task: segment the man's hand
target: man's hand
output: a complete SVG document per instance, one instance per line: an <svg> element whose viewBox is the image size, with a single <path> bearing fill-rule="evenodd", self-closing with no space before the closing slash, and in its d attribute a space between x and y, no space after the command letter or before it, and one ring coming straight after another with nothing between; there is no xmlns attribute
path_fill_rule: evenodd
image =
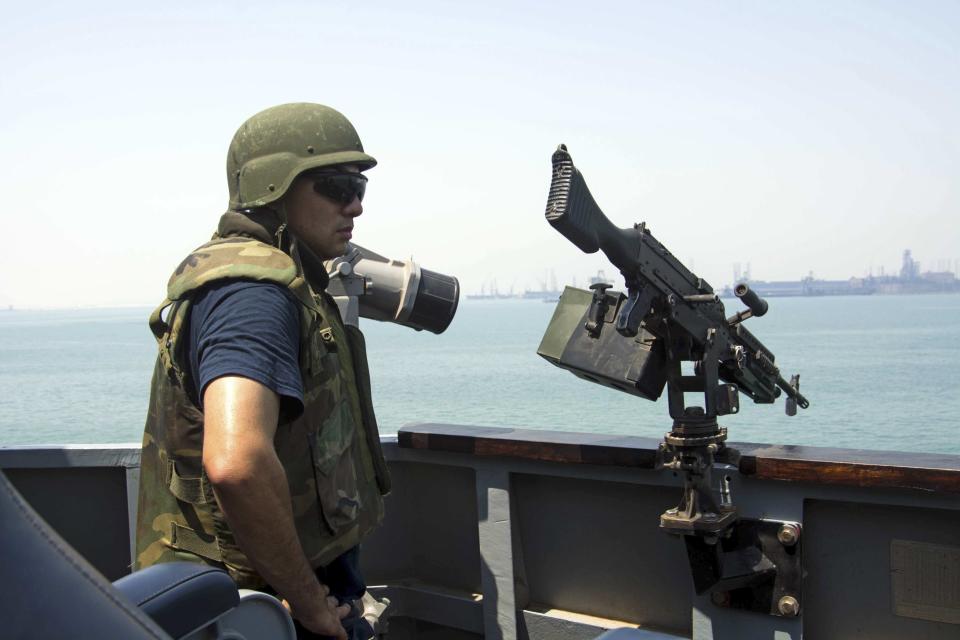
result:
<svg viewBox="0 0 960 640"><path fill-rule="evenodd" d="M289 603L284 599L282 603L299 622L308 630L316 634L331 636L341 640L347 640L348 636L340 621L350 614L351 608L349 604L339 605L337 599L329 595L329 588L321 584L324 595L324 599L316 606L314 611L301 613L293 610Z"/></svg>

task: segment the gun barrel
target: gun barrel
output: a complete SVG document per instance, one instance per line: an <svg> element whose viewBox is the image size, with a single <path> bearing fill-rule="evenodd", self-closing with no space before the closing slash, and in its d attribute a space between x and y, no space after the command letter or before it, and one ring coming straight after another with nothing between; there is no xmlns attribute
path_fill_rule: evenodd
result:
<svg viewBox="0 0 960 640"><path fill-rule="evenodd" d="M796 401L796 402L801 408L806 409L809 407L809 401L800 393L798 389L786 381L782 376L778 375L776 383L786 394L790 398Z"/></svg>
<svg viewBox="0 0 960 640"><path fill-rule="evenodd" d="M754 317L759 317L765 314L768 309L768 303L760 297L755 291L751 290L746 283L738 283L734 289L734 293L752 312Z"/></svg>

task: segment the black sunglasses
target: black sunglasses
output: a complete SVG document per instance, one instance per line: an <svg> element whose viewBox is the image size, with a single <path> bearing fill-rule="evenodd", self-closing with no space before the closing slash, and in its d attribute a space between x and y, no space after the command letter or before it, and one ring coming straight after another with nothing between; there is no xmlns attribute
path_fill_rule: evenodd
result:
<svg viewBox="0 0 960 640"><path fill-rule="evenodd" d="M362 201L364 196L367 182L366 176L358 173L332 173L322 174L312 174L308 177L313 181L313 189L318 194L324 196L344 205L351 203L355 197Z"/></svg>

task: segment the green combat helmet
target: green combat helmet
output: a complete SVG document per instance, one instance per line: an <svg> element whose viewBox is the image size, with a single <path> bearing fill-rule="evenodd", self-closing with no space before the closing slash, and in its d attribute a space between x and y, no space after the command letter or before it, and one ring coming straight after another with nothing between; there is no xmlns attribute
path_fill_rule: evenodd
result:
<svg viewBox="0 0 960 640"><path fill-rule="evenodd" d="M230 145L227 161L227 172L231 209L248 209L263 206L279 199L287 190L296 176L306 170L333 165L351 163L363 170L376 166L376 159L364 153L361 141L355 129L345 116L330 107L312 103L290 103L269 108L251 117L238 129Z"/></svg>

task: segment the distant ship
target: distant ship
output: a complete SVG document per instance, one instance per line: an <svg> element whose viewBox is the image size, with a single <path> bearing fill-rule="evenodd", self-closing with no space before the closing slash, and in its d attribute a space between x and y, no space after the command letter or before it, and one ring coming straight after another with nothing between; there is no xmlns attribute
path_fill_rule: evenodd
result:
<svg viewBox="0 0 960 640"><path fill-rule="evenodd" d="M562 292L558 287L554 271L551 269L549 273L549 288L546 280L539 283L541 288L537 290L525 290L521 296L524 299L535 299L554 302L558 300Z"/></svg>
<svg viewBox="0 0 960 640"><path fill-rule="evenodd" d="M589 279L589 285L593 285L599 283L607 283L612 285L612 280L606 277L604 270L598 270L597 274Z"/></svg>
<svg viewBox="0 0 960 640"><path fill-rule="evenodd" d="M861 278L853 277L846 280L825 280L815 278L811 272L807 276L796 281L769 281L755 280L750 277L749 264L745 272L741 273L739 264L734 264L734 283L747 282L752 290L762 297L832 296L837 295L870 295L874 294L887 295L960 292L960 282L951 271L931 271L921 272L919 262L913 259L911 251L907 249L903 254L901 269L899 275L866 276ZM721 295L725 297L733 297L732 284L722 288Z"/></svg>
<svg viewBox="0 0 960 640"><path fill-rule="evenodd" d="M486 283L482 283L480 292L473 294L467 294L466 297L473 300L482 300L505 299L518 297L513 292L512 287L510 293L500 293L498 290L496 280L493 280L491 287L488 292Z"/></svg>
<svg viewBox="0 0 960 640"><path fill-rule="evenodd" d="M797 281L766 281L747 279L741 279L737 282L748 283L751 289L755 291L762 297L827 296L834 295L868 295L876 293L877 289L869 279L863 278L851 278L847 280L821 280L810 275ZM728 284L721 292L722 297L733 297L732 286Z"/></svg>
<svg viewBox="0 0 960 640"><path fill-rule="evenodd" d="M492 281L489 287L485 281L481 286L480 292L466 295L467 299L477 300L523 299L528 300L541 300L545 302L557 302L562 294L562 288L558 286L554 272L551 270L547 279L539 283L540 289L526 289L521 294L514 293L512 286L509 293L503 293L498 290L496 280ZM597 274L588 278L588 286L602 281L612 285L612 280L608 278L603 270L599 270ZM577 287L576 277L574 278L572 286Z"/></svg>

